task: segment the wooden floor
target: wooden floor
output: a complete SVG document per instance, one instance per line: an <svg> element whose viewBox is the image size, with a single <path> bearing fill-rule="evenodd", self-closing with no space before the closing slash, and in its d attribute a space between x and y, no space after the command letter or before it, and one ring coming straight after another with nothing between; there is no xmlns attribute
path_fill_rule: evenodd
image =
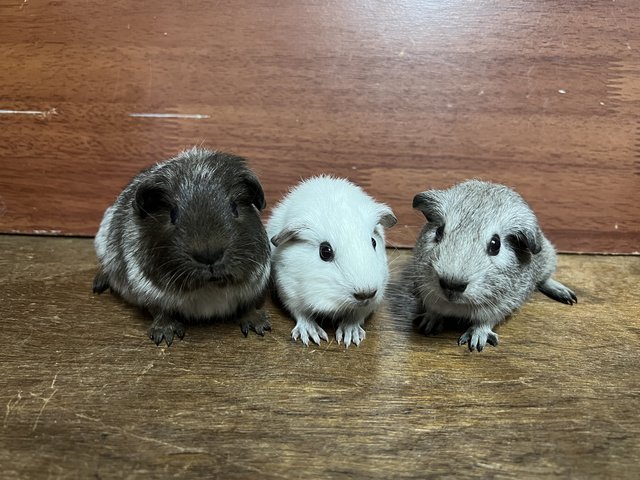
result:
<svg viewBox="0 0 640 480"><path fill-rule="evenodd" d="M637 292L640 276L640 257L610 256L561 256L557 278L574 288L581 302L570 308L538 295L499 330L501 345L477 354L456 345L457 332L446 332L438 337L423 337L382 311L366 325L367 337L361 347L347 349L333 342L307 348L289 339L292 322L271 306L273 331L262 338L252 335L245 339L232 324L195 327L170 348L157 347L146 337L147 319L108 294L96 297L90 292L95 263L91 239L0 236L0 319L3 331L0 395L5 408L0 431L1 478L129 478L174 477L265 478L348 478L509 477L636 478L640 455L640 302ZM408 251L389 252L395 274L408 257Z"/></svg>

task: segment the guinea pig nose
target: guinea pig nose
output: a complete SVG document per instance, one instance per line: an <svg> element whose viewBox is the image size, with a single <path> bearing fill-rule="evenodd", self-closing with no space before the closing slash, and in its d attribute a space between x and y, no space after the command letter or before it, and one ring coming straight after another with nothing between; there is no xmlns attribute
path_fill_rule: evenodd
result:
<svg viewBox="0 0 640 480"><path fill-rule="evenodd" d="M450 279L440 278L439 283L442 289L446 291L450 291L457 292L461 293L465 291L466 287L468 286L468 282L464 282L454 279Z"/></svg>
<svg viewBox="0 0 640 480"><path fill-rule="evenodd" d="M197 251L192 253L192 257L196 262L207 265L212 265L218 263L222 258L224 254L223 248L218 250L211 250Z"/></svg>
<svg viewBox="0 0 640 480"><path fill-rule="evenodd" d="M372 298L376 295L377 291L378 290L370 290L368 291L360 291L353 293L353 296L356 300L361 301L367 300Z"/></svg>

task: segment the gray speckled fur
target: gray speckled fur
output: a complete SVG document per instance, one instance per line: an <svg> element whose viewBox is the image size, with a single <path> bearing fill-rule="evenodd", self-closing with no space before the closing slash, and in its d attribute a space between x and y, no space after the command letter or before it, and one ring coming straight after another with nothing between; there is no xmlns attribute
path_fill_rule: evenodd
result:
<svg viewBox="0 0 640 480"><path fill-rule="evenodd" d="M400 281L392 286L391 306L395 314L414 321L425 334L436 334L442 330L445 319L455 319L469 325L468 329L459 339L459 344L467 344L470 350L482 350L487 343L497 346L498 338L492 329L526 301L536 288L551 298L569 305L577 301L574 293L563 285L551 278L556 268L556 252L539 227L534 213L520 195L506 186L471 179L446 190L433 190L420 193L414 199L414 207L422 211L428 221L419 235L412 260L402 273ZM495 233L500 236L501 245L499 253L494 256L488 254L488 245ZM440 285L441 278L450 283L467 284L463 292L447 290ZM444 225L442 237L438 242L436 230Z"/></svg>
<svg viewBox="0 0 640 480"><path fill-rule="evenodd" d="M260 305L266 292L270 273L270 253L268 240L258 212L264 207L264 198L261 185L241 157L194 147L171 159L154 165L135 176L105 213L95 240L95 248L101 267L94 281L94 291L99 293L110 288L129 302L150 312L155 319L148 334L158 345L163 339L170 345L175 334L181 338L184 334L183 320L238 317L245 335L249 328L261 333L270 327L265 317L255 323L244 314ZM140 202L150 194L141 194L155 188L164 193L160 205L154 203L154 212L146 212ZM222 251L224 255L221 260L211 266L196 260L193 255ZM237 206L238 218L233 215L232 200ZM175 225L171 219L173 214L176 218Z"/></svg>

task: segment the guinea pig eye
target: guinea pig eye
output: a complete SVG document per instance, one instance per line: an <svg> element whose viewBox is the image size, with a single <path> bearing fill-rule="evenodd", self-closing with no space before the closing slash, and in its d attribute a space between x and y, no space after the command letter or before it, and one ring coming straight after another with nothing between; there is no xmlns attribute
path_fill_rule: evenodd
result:
<svg viewBox="0 0 640 480"><path fill-rule="evenodd" d="M372 237L371 240L372 245L374 250L376 249L377 243L375 239L375 238Z"/></svg>
<svg viewBox="0 0 640 480"><path fill-rule="evenodd" d="M169 213L170 215L170 220L172 224L175 224L177 220L178 214L178 210L176 207L172 207Z"/></svg>
<svg viewBox="0 0 640 480"><path fill-rule="evenodd" d="M319 254L321 259L326 262L333 260L334 256L334 252L331 245L327 242L322 242L320 245L319 250Z"/></svg>
<svg viewBox="0 0 640 480"><path fill-rule="evenodd" d="M438 243L442 240L444 234L444 230L445 226L443 224L436 229L434 239L435 242Z"/></svg>
<svg viewBox="0 0 640 480"><path fill-rule="evenodd" d="M499 235L495 234L494 234L489 242L487 250L489 255L493 256L498 255L499 251L500 251L501 243Z"/></svg>
<svg viewBox="0 0 640 480"><path fill-rule="evenodd" d="M238 206L236 202L235 201L231 201L230 204L231 211L234 218L238 218L239 214L238 210Z"/></svg>

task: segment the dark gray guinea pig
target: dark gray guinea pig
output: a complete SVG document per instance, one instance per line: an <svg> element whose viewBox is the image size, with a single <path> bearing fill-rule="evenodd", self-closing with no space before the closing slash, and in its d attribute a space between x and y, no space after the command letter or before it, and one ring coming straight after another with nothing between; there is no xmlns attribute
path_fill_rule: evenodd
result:
<svg viewBox="0 0 640 480"><path fill-rule="evenodd" d="M556 268L556 251L539 228L536 216L519 194L506 186L471 179L445 190L432 190L419 193L414 197L413 206L424 214L427 221L418 238L413 257L401 276L400 284L394 288L396 297L391 300L392 309L400 309L400 316L410 317L424 334L437 334L442 330L444 320L450 318L466 323L469 327L457 342L461 345L467 344L469 349L482 351L486 344L497 345L499 337L491 330L526 301L535 289L555 300L570 305L578 301L574 292L552 278Z"/></svg>
<svg viewBox="0 0 640 480"><path fill-rule="evenodd" d="M255 309L260 308L266 292L270 275L270 245L259 215L265 204L262 186L243 158L228 154L194 147L168 160L154 165L135 176L105 213L95 240L95 247L100 266L93 283L93 292L100 293L109 288L130 303L148 311L154 318L148 334L158 346L163 340L170 346L175 336L183 338L185 332L184 321L237 318L245 337L250 329L261 335L271 328L266 313Z"/></svg>

